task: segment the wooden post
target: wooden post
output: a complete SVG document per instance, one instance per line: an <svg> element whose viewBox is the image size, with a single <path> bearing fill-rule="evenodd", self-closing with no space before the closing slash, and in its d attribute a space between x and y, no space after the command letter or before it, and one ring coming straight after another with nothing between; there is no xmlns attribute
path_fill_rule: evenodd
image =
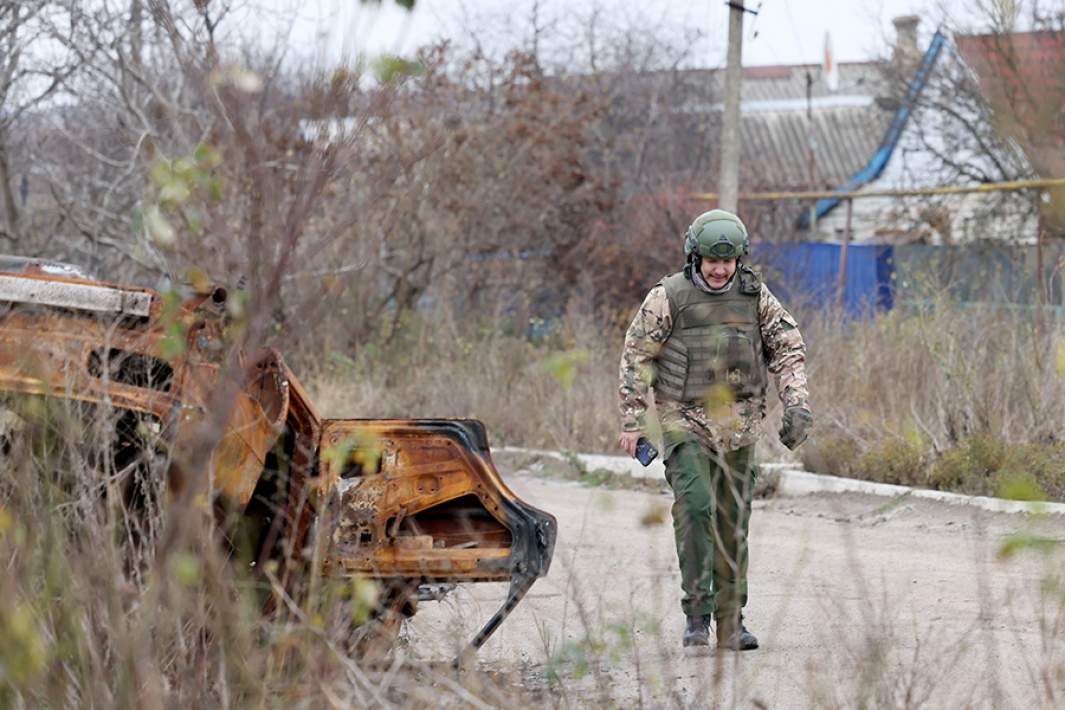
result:
<svg viewBox="0 0 1065 710"><path fill-rule="evenodd" d="M853 199L846 199L846 219L843 239L840 252L838 274L837 299L837 304L841 312L844 308L846 285L848 255L849 243L852 237L852 225Z"/></svg>

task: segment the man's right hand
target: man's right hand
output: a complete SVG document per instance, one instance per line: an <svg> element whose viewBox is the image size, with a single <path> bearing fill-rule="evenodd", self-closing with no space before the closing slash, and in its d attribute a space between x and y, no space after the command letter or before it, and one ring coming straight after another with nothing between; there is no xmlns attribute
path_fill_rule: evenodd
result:
<svg viewBox="0 0 1065 710"><path fill-rule="evenodd" d="M636 452L637 442L644 433L637 431L635 432L623 432L619 435L618 440L619 446L628 453L629 456L635 458Z"/></svg>
<svg viewBox="0 0 1065 710"><path fill-rule="evenodd" d="M804 406L793 406L785 408L781 429L779 433L781 442L790 450L794 450L807 439L809 430L813 427L813 418L811 412Z"/></svg>

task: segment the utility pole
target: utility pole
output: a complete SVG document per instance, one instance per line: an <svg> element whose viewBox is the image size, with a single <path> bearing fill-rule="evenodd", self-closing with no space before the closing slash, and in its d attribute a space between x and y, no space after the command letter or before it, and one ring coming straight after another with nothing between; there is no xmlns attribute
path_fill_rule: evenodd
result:
<svg viewBox="0 0 1065 710"><path fill-rule="evenodd" d="M818 185L816 169L816 159L815 155L816 141L814 121L812 109L812 102L813 78L811 72L806 70L806 85L808 157L808 167L811 190L816 190ZM812 202L809 208L809 227L811 236L816 234L817 225L816 202ZM852 202L848 201L848 211Z"/></svg>
<svg viewBox="0 0 1065 710"><path fill-rule="evenodd" d="M741 81L743 16L746 10L742 0L730 0L727 4L730 9L727 57L724 92L724 110L721 137L721 156L719 182L719 208L736 213L738 201L740 147L740 133L739 129Z"/></svg>

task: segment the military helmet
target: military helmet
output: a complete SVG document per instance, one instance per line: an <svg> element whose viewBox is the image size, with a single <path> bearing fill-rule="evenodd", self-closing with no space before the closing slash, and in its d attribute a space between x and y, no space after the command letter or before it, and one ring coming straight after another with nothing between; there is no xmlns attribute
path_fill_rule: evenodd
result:
<svg viewBox="0 0 1065 710"><path fill-rule="evenodd" d="M738 259L748 253L750 244L747 229L739 217L732 213L721 209L714 209L698 216L687 230L684 246L685 256L690 259L693 253L701 257L711 259Z"/></svg>

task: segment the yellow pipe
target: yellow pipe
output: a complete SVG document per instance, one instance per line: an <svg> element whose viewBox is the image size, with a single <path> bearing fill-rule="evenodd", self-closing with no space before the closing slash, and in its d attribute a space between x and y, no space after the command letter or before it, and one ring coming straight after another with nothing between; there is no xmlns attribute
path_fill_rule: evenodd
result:
<svg viewBox="0 0 1065 710"><path fill-rule="evenodd" d="M1046 179L1021 180L996 183L987 183L970 186L952 186L903 190L876 190L845 192L831 191L788 191L748 193L739 195L739 200L760 201L840 199L855 199L875 197L909 197L1024 190L1029 189L1041 189L1065 186L1065 178L1050 178ZM718 193L693 193L695 199L710 200L718 200Z"/></svg>

